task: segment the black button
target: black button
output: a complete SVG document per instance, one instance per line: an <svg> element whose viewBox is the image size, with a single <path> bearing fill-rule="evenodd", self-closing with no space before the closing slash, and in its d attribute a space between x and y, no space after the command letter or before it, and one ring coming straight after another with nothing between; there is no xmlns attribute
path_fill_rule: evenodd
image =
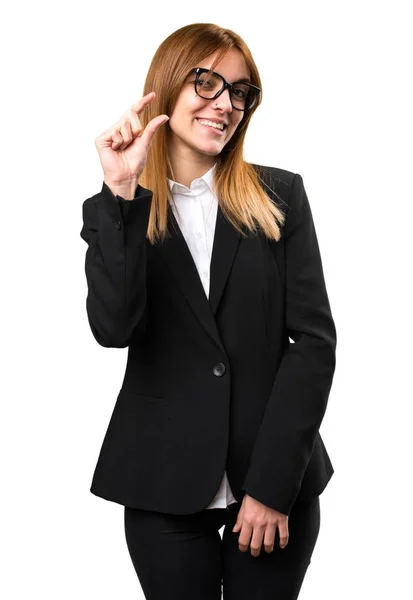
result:
<svg viewBox="0 0 413 600"><path fill-rule="evenodd" d="M121 221L117 220L115 223L116 226L119 231L121 228Z"/></svg>
<svg viewBox="0 0 413 600"><path fill-rule="evenodd" d="M218 377L221 377L225 372L225 365L222 363L218 363L214 366L213 371L214 375Z"/></svg>

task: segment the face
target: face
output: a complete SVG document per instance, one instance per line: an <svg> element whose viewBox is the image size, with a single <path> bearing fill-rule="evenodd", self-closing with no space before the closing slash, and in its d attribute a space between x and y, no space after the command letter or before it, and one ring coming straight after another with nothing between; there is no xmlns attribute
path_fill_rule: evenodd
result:
<svg viewBox="0 0 413 600"><path fill-rule="evenodd" d="M213 100L203 99L196 94L194 87L195 74L189 76L180 93L173 111L168 122L170 128L169 147L169 152L176 156L197 162L202 161L202 157L216 157L232 137L243 117L244 113L232 107L228 88L217 98ZM237 50L230 50L219 63L215 66L214 71L222 75L229 84L244 78L251 77L242 54ZM223 131L203 125L198 122L199 118L224 121L227 125ZM210 68L216 54L200 62L192 67Z"/></svg>

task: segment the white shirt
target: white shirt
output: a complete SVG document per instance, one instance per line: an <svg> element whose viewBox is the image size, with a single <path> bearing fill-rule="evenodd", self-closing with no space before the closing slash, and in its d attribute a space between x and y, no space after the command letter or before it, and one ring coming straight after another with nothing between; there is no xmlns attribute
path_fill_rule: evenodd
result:
<svg viewBox="0 0 413 600"><path fill-rule="evenodd" d="M209 298L210 276L210 267L218 205L217 199L211 188L216 164L201 177L193 180L189 188L168 178L168 183L175 203L169 202L195 263L207 298ZM225 508L230 504L237 502L232 493L225 471L216 496L207 508Z"/></svg>

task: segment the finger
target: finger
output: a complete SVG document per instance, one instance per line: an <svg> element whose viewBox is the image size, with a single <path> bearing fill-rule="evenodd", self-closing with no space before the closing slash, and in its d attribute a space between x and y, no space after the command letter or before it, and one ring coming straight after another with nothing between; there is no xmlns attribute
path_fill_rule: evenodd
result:
<svg viewBox="0 0 413 600"><path fill-rule="evenodd" d="M99 143L106 142L105 146L106 145L111 145L115 144L119 142L122 143L123 139L120 133L119 128L119 124L117 124L104 131L101 135L96 138L95 142Z"/></svg>
<svg viewBox="0 0 413 600"><path fill-rule="evenodd" d="M288 543L289 537L288 525L286 521L279 523L278 528L279 530L280 540L279 544L280 548L284 548Z"/></svg>
<svg viewBox="0 0 413 600"><path fill-rule="evenodd" d="M251 538L251 536L253 532L253 528L245 522L243 522L238 542L239 548L242 552L246 552L248 550Z"/></svg>
<svg viewBox="0 0 413 600"><path fill-rule="evenodd" d="M255 557L259 555L261 550L264 535L265 531L265 526L254 526L253 531L251 543L251 555Z"/></svg>
<svg viewBox="0 0 413 600"><path fill-rule="evenodd" d="M131 130L131 126L129 122L127 121L121 125L120 130L121 135L123 139L123 143L119 146L119 150L123 150L130 144L134 137Z"/></svg>
<svg viewBox="0 0 413 600"><path fill-rule="evenodd" d="M132 110L130 110L128 114L128 118L130 122L132 134L133 134L133 138L136 138L138 134L140 134L142 130L143 129L139 118L136 113Z"/></svg>
<svg viewBox="0 0 413 600"><path fill-rule="evenodd" d="M272 552L274 548L275 539L276 525L274 524L272 525L267 525L264 536L263 544L264 544L265 551L268 553Z"/></svg>
<svg viewBox="0 0 413 600"><path fill-rule="evenodd" d="M144 146L148 149L152 142L154 136L156 132L160 126L168 121L169 117L166 115L161 115L156 117L149 122L145 128L141 136L141 141Z"/></svg>
<svg viewBox="0 0 413 600"><path fill-rule="evenodd" d="M123 142L123 138L119 130L119 128L114 128L111 132L110 137L112 140L112 149L117 149Z"/></svg>
<svg viewBox="0 0 413 600"><path fill-rule="evenodd" d="M133 106L132 104L131 110L135 111L137 114L139 116L147 105L155 98L156 94L154 91L153 91L140 98Z"/></svg>

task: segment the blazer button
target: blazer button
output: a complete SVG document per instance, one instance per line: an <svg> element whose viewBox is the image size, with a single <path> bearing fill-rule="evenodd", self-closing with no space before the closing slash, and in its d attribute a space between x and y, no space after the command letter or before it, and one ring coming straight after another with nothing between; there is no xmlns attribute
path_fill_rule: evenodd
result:
<svg viewBox="0 0 413 600"><path fill-rule="evenodd" d="M121 221L117 220L115 223L118 230L122 229L121 228Z"/></svg>
<svg viewBox="0 0 413 600"><path fill-rule="evenodd" d="M222 363L218 363L214 366L213 371L214 375L218 377L222 377L225 372L225 365Z"/></svg>

